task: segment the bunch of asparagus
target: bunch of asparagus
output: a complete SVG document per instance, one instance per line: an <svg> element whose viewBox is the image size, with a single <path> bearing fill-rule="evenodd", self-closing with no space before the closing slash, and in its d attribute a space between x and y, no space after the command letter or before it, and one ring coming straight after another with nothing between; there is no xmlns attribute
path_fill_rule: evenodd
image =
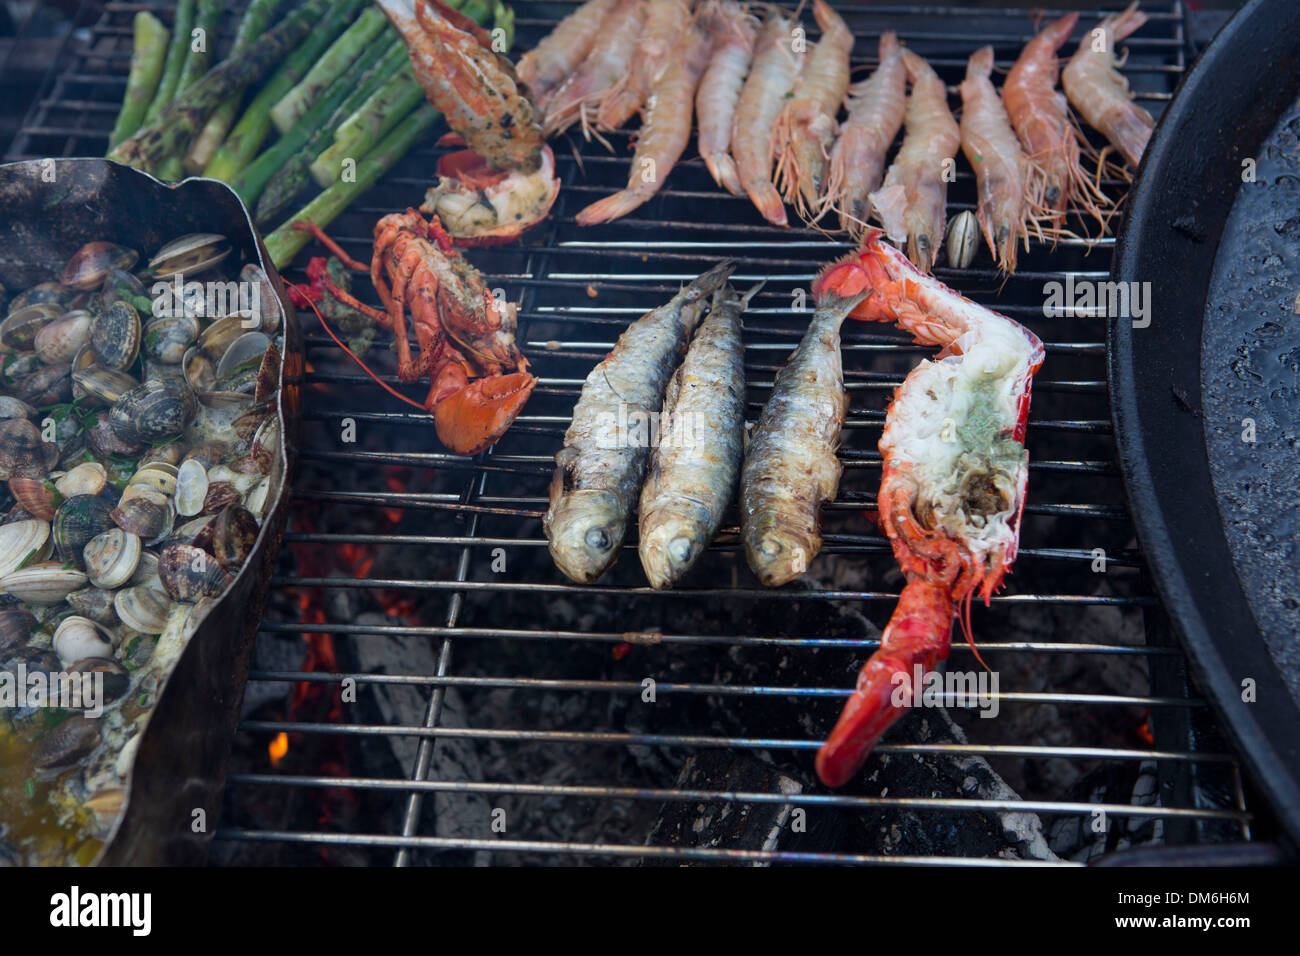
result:
<svg viewBox="0 0 1300 956"><path fill-rule="evenodd" d="M283 0L251 0L241 20L229 58L210 68L222 2L214 0L180 0L172 33L149 11L135 15L133 58L122 108L110 139L109 157L171 180L188 172L224 180L240 194L260 225L283 222L264 239L277 269L285 266L310 238L292 224L309 221L324 228L410 149L439 119L416 82L404 45L382 13L364 0L307 0L268 29ZM513 41L513 13L499 0L446 0L482 26L490 20L504 31L507 49ZM322 191L303 208L284 219L296 198L313 184Z"/></svg>

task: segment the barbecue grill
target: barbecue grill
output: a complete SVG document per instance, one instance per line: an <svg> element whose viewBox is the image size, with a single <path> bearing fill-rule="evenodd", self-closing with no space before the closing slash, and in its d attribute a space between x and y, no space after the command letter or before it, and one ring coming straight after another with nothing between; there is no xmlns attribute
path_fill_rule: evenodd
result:
<svg viewBox="0 0 1300 956"><path fill-rule="evenodd" d="M697 158L679 164L659 196L624 220L591 230L575 226L574 211L627 182L628 136L614 135L615 154L575 137L553 143L564 187L551 217L521 244L468 255L520 307L519 340L540 380L528 407L498 445L471 460L440 451L428 416L404 410L369 381L307 315L304 437L286 544L258 644L214 857L218 862L451 863L698 862L969 863L1078 862L1135 844L1185 847L1248 840L1262 823L1247 807L1247 787L1147 583L1113 454L1105 370L1105 319L1101 314L1043 315L1046 282L1107 279L1113 240L1036 245L1011 279L995 273L984 251L969 270L938 269L942 281L1032 327L1048 346L1030 417L1031 480L1020 554L1004 593L973 614L980 652L1001 677L998 719L917 711L898 724L851 786L832 793L814 783L812 758L895 602L901 582L885 539L868 519L881 466L876 444L891 392L926 351L892 330L850 323L843 338L846 379L853 403L845 432L841 492L826 514L826 547L804 580L781 590L763 590L745 567L733 512L718 541L679 589L653 593L639 572L634 539L599 586L573 586L551 566L540 526L552 464L584 377L625 325L722 257L735 259L737 288L767 280L744 322L751 422L808 316L802 294L818 268L852 246L808 228L771 229L748 204L716 189ZM53 65L8 158L102 154L124 86L135 3L85 4L77 21L85 28ZM954 85L975 47L992 43L1003 72L1036 28L1028 10L836 4L857 34L854 68L872 67L879 32L892 28ZM1124 70L1143 105L1159 115L1191 56L1182 4L1144 4L1152 20L1131 40ZM419 202L438 154L429 138L329 229L352 255L367 259L374 220ZM573 4L515 2L520 48L532 46ZM960 162L948 214L973 207L973 178ZM366 357L396 387L395 360L379 346ZM950 665L978 667L968 647L956 644ZM1096 22L1083 15L1076 39Z"/></svg>

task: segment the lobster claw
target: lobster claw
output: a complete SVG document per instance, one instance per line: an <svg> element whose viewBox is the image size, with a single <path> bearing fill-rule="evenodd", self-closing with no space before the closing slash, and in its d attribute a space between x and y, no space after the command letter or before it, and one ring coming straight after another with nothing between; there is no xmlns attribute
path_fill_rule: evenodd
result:
<svg viewBox="0 0 1300 956"><path fill-rule="evenodd" d="M438 437L449 450L462 455L475 455L489 447L509 428L526 403L537 380L531 373L521 371L502 375L492 375L468 381L461 365L455 364L449 366L439 378L430 397Z"/></svg>

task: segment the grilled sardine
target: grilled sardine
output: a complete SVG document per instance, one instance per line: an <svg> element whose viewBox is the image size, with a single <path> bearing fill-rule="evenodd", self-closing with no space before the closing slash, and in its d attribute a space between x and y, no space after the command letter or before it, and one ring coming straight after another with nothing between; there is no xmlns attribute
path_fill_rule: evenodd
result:
<svg viewBox="0 0 1300 956"><path fill-rule="evenodd" d="M757 287L742 298L729 285L714 293L711 311L697 332L679 369L669 383L659 424L659 440L652 452L648 475L641 494L639 552L643 568L653 588L669 588L690 569L714 537L734 492L743 458L745 389L740 317Z"/></svg>
<svg viewBox="0 0 1300 956"><path fill-rule="evenodd" d="M561 450L555 456L556 468L550 488L550 504L543 523L552 556L561 572L578 583L591 583L615 561L650 457L653 427L663 403L665 388L679 361L687 339L705 313L709 298L726 280L734 265L725 261L688 284L671 301L636 320L620 337L613 350L594 368L585 381Z"/></svg>
<svg viewBox="0 0 1300 956"><path fill-rule="evenodd" d="M843 382L839 330L846 316L866 295L848 298L824 294L798 347L775 379L771 395L750 437L741 476L741 514L742 536L749 565L764 585L778 587L805 572L821 547L819 511L824 502L834 499L842 469L835 452L850 402Z"/></svg>

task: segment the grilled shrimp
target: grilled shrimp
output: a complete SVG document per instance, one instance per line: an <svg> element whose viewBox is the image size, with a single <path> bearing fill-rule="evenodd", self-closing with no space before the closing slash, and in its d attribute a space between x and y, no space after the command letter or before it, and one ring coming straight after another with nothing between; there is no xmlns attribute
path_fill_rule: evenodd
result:
<svg viewBox="0 0 1300 956"><path fill-rule="evenodd" d="M803 65L804 54L801 48L797 53L792 44L793 23L775 8L769 8L757 42L753 66L740 95L733 122L731 138L731 149L740 183L764 218L776 225L787 226L787 218L781 198L772 181L772 135L777 118Z"/></svg>
<svg viewBox="0 0 1300 956"><path fill-rule="evenodd" d="M912 88L905 111L905 136L899 151L887 173L882 188L869 195L869 201L893 242L906 243L907 254L913 263L926 272L932 269L942 244L945 230L947 187L960 143L959 127L947 106L947 87L923 58L909 50L903 50L901 54Z"/></svg>
<svg viewBox="0 0 1300 956"><path fill-rule="evenodd" d="M544 109L550 93L576 71L601 34L600 29L605 18L614 8L616 0L589 0L561 21L551 33L519 59L516 69L518 77L529 89L537 106Z"/></svg>
<svg viewBox="0 0 1300 956"><path fill-rule="evenodd" d="M683 46L655 86L647 105L644 122L638 136L627 188L587 206L574 217L579 225L595 225L622 217L646 202L656 194L688 143L692 126L692 111L696 88L708 61L711 41L703 31L692 25L681 41Z"/></svg>
<svg viewBox="0 0 1300 956"><path fill-rule="evenodd" d="M700 82L696 103L699 151L713 179L734 195L742 195L743 191L730 150L733 119L745 78L753 58L757 32L755 19L735 0L711 0L701 11L701 21L713 37L714 45L710 62Z"/></svg>
<svg viewBox="0 0 1300 956"><path fill-rule="evenodd" d="M650 456L651 423L662 407L667 384L676 367L685 342L706 311L710 297L725 282L734 266L725 261L692 281L668 303L644 315L626 329L611 352L588 374L561 449L555 456L556 468L549 492L549 507L542 524L557 568L577 583L591 583L615 562Z"/></svg>
<svg viewBox="0 0 1300 956"><path fill-rule="evenodd" d="M1101 132L1132 167L1138 165L1155 124L1150 114L1131 100L1127 80L1116 69L1115 44L1140 28L1148 19L1135 2L1121 13L1105 18L1083 41L1062 72L1062 83L1069 101L1091 126Z"/></svg>
<svg viewBox="0 0 1300 956"><path fill-rule="evenodd" d="M1027 163L1000 97L990 78L994 61L993 47L987 46L973 53L968 62L966 77L960 86L963 108L960 124L962 150L975 172L978 196L977 216L989 249L995 252L999 267L1014 273L1019 242L1028 242Z"/></svg>
<svg viewBox="0 0 1300 956"><path fill-rule="evenodd" d="M970 640L969 605L976 594L988 603L1016 557L1028 478L1028 454L1024 446L1032 379L1044 360L1043 343L1025 327L967 299L921 272L873 231L858 252L826 269L814 284L814 292L847 295L869 290L871 296L852 314L855 319L896 323L921 343L942 348L935 361L923 361L900 386L888 410L880 444L884 468L877 502L881 523L907 582L877 650L862 668L855 689L816 761L817 774L829 787L841 786L854 775L884 731L904 714L918 688L913 686L915 670L928 671L948 655L954 618L960 609L965 634Z"/></svg>
<svg viewBox="0 0 1300 956"><path fill-rule="evenodd" d="M850 404L843 380L839 329L848 313L858 306L864 296L843 297L829 292L819 297L817 308L800 343L776 378L771 394L748 443L741 479L741 532L750 568L765 586L781 586L805 572L820 550L820 508L835 497L842 468L836 454L841 430Z"/></svg>
<svg viewBox="0 0 1300 956"><path fill-rule="evenodd" d="M669 65L681 52L678 46L684 29L691 21L689 4L683 0L648 0L645 19L629 71L602 101L596 115L597 126L604 130L619 130L646 101Z"/></svg>
<svg viewBox="0 0 1300 956"><path fill-rule="evenodd" d="M825 200L826 207L838 210L840 228L856 236L864 230L871 208L869 195L881 186L887 152L903 121L907 101L906 92L907 72L896 35L893 31L886 31L879 40L879 65L870 77L850 87L848 94L848 117L841 125L840 134L831 152L829 177Z"/></svg>
<svg viewBox="0 0 1300 956"><path fill-rule="evenodd" d="M791 97L779 114L773 133L772 150L776 160L776 174L784 197L795 205L805 218L815 215L820 205L830 153L838 128L836 117L849 87L850 59L855 37L842 19L824 0L813 0L813 13L822 33L794 85Z"/></svg>
<svg viewBox="0 0 1300 956"><path fill-rule="evenodd" d="M646 13L645 0L617 0L616 5L602 20L595 43L579 68L548 97L543 130L548 139L577 122L581 122L585 132L604 98L624 79L636 50Z"/></svg>
<svg viewBox="0 0 1300 956"><path fill-rule="evenodd" d="M735 490L743 455L745 385L740 317L758 286L741 298L730 286L715 291L710 313L700 327L681 366L669 383L659 424L659 441L654 449L640 501L640 558L649 582L657 589L670 587L691 568L714 537Z"/></svg>
<svg viewBox="0 0 1300 956"><path fill-rule="evenodd" d="M1070 13L1049 25L1027 44L1006 78L1002 92L1005 106L1030 164L1030 185L1029 200L1034 210L1047 213L1058 230L1070 205L1077 201L1102 222L1101 205L1108 202L1107 197L1095 187L1080 163L1081 136L1071 121L1066 97L1055 89L1059 68L1056 52L1070 35L1078 18L1078 13Z"/></svg>

